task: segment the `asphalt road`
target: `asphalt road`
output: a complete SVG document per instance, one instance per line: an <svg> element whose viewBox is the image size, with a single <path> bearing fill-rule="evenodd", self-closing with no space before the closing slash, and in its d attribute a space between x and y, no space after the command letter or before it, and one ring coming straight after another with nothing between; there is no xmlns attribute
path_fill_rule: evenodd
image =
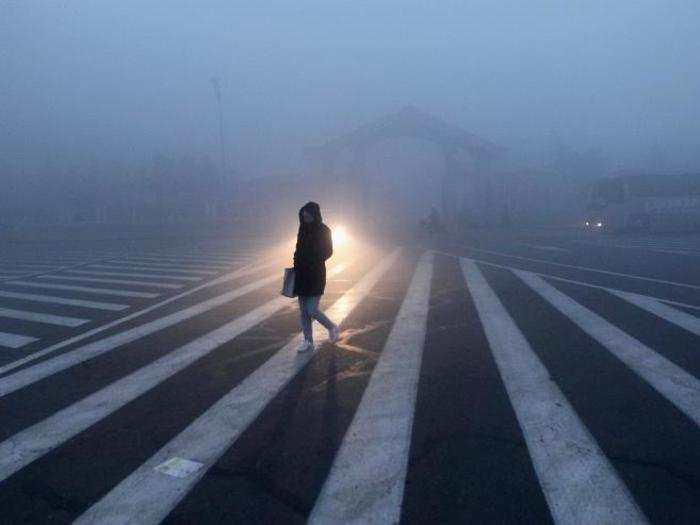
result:
<svg viewBox="0 0 700 525"><path fill-rule="evenodd" d="M282 268L289 263L291 246L243 239L190 241L175 245L118 242L9 246L0 255L0 506L3 523L409 523L700 523L700 235L595 236L578 232L476 232L462 238L364 243L352 239L329 260L329 283L321 305L342 328L341 341L330 345L321 326L315 325L317 350L298 355L299 331L295 301L278 296Z"/></svg>

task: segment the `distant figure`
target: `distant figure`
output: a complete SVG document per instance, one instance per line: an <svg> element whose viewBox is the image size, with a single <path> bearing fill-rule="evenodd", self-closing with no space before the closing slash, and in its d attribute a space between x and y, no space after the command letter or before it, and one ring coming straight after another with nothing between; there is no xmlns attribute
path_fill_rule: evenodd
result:
<svg viewBox="0 0 700 525"><path fill-rule="evenodd" d="M325 262L333 253L331 230L323 223L319 205L314 202L308 202L299 210L299 217L300 223L294 257L295 280L294 291L298 298L301 316L301 325L305 339L297 351L306 352L314 349L312 323L315 318L329 331L329 340L335 343L339 339L340 329L323 313L318 308L321 296L324 292L326 281L326 271Z"/></svg>
<svg viewBox="0 0 700 525"><path fill-rule="evenodd" d="M445 230L441 220L440 215L436 207L433 206L427 218L421 221L421 225L426 232L431 235L438 233L444 233Z"/></svg>

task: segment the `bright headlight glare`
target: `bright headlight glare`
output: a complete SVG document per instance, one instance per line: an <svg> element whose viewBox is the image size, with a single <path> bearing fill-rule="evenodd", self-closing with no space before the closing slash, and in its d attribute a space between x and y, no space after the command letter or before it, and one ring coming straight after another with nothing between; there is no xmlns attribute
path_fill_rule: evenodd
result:
<svg viewBox="0 0 700 525"><path fill-rule="evenodd" d="M337 225L332 228L332 232L333 244L336 246L341 246L347 243L349 239L348 233L345 228L341 225Z"/></svg>

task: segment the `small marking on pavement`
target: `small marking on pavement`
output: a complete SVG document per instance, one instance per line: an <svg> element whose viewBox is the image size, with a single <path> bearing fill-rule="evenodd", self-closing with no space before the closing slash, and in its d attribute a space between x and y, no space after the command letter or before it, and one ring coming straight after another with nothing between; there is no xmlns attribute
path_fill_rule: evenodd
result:
<svg viewBox="0 0 700 525"><path fill-rule="evenodd" d="M197 462L182 458L174 457L155 467L155 470L164 474L177 478L184 478L194 473L203 467L203 463Z"/></svg>

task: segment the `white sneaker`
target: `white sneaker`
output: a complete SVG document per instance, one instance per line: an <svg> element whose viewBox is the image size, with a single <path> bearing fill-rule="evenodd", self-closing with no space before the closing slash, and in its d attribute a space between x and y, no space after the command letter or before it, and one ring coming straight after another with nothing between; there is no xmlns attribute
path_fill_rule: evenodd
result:
<svg viewBox="0 0 700 525"><path fill-rule="evenodd" d="M313 342L307 341L309 340L304 340L302 344L298 347L297 352L300 353L304 353L313 350L314 348Z"/></svg>
<svg viewBox="0 0 700 525"><path fill-rule="evenodd" d="M334 327L329 330L329 339L331 343L335 343L339 340L340 336L340 330L339 328L336 324Z"/></svg>

